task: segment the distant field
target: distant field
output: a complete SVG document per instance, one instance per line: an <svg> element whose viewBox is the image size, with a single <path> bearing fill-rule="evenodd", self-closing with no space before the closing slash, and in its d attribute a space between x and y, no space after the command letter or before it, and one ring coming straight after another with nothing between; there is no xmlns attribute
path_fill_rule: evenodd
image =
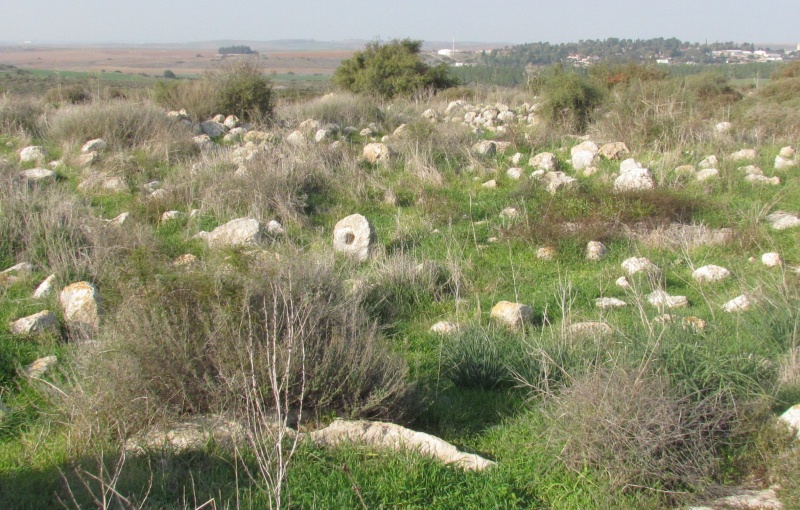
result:
<svg viewBox="0 0 800 510"><path fill-rule="evenodd" d="M22 49L18 47L0 47L0 63L30 70L55 70L63 72L73 72L138 74L143 73L150 76L160 76L167 68L179 75L196 75L223 66L226 61L243 57L218 55L217 48L178 49L103 48L99 47L32 47ZM283 75L326 76L332 74L341 61L350 56L352 51L331 51L293 52L268 52L257 55L265 70L276 73L276 77Z"/></svg>

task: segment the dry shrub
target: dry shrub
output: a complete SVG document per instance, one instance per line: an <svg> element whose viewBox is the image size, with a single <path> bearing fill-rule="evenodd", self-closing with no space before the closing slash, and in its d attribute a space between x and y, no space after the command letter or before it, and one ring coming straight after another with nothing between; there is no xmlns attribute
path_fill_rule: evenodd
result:
<svg viewBox="0 0 800 510"><path fill-rule="evenodd" d="M10 94L0 95L0 132L4 133L15 134L21 132L30 136L35 136L39 134L37 123L39 117L44 111L43 105L37 100L25 97L11 96Z"/></svg>
<svg viewBox="0 0 800 510"><path fill-rule="evenodd" d="M699 399L679 394L665 377L647 370L626 370L618 367L596 370L579 378L556 398L553 432L564 445L561 460L576 470L589 466L604 473L615 488L620 490L653 489L658 491L677 492L703 488L716 474L720 454L740 418L737 407L720 401L714 396Z"/></svg>
<svg viewBox="0 0 800 510"><path fill-rule="evenodd" d="M413 387L408 383L406 362L388 350L357 304L346 292L333 267L333 260L292 254L286 263L253 262L246 277L232 274L190 273L151 282L142 287L131 287L105 332L102 352L89 351L77 362L77 375L69 405L84 434L101 423L102 427L131 434L157 421L205 413L246 413L248 385L254 380L261 382L260 394L270 395L269 367L280 366L291 356L291 374L287 398L290 409L300 405L316 414L336 413L354 417L403 420L412 409ZM267 410L275 403L270 401L262 403Z"/></svg>
<svg viewBox="0 0 800 510"><path fill-rule="evenodd" d="M191 154L195 149L191 139L192 135L191 131L167 116L164 111L148 102L140 103L124 101L110 101L79 105L74 105L58 109L46 121L45 136L53 142L72 147L81 145L90 139L101 138L107 142L110 150L138 149L145 151L149 156L164 158L168 160L176 155Z"/></svg>
<svg viewBox="0 0 800 510"><path fill-rule="evenodd" d="M48 186L30 185L7 174L0 177L3 182L0 186L0 265L4 266L24 261L64 276L86 276L92 273L93 251L87 223L91 215L88 207L78 201L74 196L65 194L61 190Z"/></svg>
<svg viewBox="0 0 800 510"><path fill-rule="evenodd" d="M154 102L171 110L178 110L185 109L195 120L203 120L223 112L219 111L219 92L222 84L209 75L200 80L182 80L178 81L172 80L158 81L153 90L152 97Z"/></svg>
<svg viewBox="0 0 800 510"><path fill-rule="evenodd" d="M283 106L278 112L279 117L283 119L290 125L294 126L307 119L313 119L318 121L322 124L337 124L342 127L352 126L356 127L374 123L379 124L383 123L387 116L384 112L383 104L380 99L368 96L345 93L334 93L306 101Z"/></svg>

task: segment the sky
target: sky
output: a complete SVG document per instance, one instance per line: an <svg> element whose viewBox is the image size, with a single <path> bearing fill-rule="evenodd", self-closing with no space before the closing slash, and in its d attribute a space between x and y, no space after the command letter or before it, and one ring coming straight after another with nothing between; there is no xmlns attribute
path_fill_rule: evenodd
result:
<svg viewBox="0 0 800 510"><path fill-rule="evenodd" d="M337 0L0 0L0 42L11 43L30 41L36 44L65 43L178 43L217 40L265 41L283 39L313 39L319 41L392 39L406 37L428 41L470 41L519 43L544 41L554 43L577 41L582 39L675 37L688 42L724 41L766 43L800 43L800 0L762 0L758 2L738 0L608 0L604 1L554 0Z"/></svg>

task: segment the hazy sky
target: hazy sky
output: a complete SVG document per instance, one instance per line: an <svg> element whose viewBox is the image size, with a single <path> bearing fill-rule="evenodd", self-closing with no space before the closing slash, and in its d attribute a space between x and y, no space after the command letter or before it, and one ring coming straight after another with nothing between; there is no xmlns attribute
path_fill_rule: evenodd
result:
<svg viewBox="0 0 800 510"><path fill-rule="evenodd" d="M0 0L0 41L45 43L158 42L167 43L225 39L256 40L289 39L314 39L319 40L412 38L425 40L502 41L517 43L542 41L564 42L582 39L676 37L685 41L800 42L800 0L673 0L669 1L635 0L580 1L576 0L460 0L281 0Z"/></svg>

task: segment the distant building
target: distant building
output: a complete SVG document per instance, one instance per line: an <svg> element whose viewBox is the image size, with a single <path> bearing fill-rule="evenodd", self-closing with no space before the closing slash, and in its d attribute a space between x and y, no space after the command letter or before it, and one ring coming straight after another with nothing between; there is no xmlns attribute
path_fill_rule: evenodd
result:
<svg viewBox="0 0 800 510"><path fill-rule="evenodd" d="M656 62L658 64L668 64L670 63L670 59L666 58L668 59L657 59Z"/></svg>
<svg viewBox="0 0 800 510"><path fill-rule="evenodd" d="M443 56L452 57L455 52L453 49L440 49L442 50L438 50L437 54Z"/></svg>

